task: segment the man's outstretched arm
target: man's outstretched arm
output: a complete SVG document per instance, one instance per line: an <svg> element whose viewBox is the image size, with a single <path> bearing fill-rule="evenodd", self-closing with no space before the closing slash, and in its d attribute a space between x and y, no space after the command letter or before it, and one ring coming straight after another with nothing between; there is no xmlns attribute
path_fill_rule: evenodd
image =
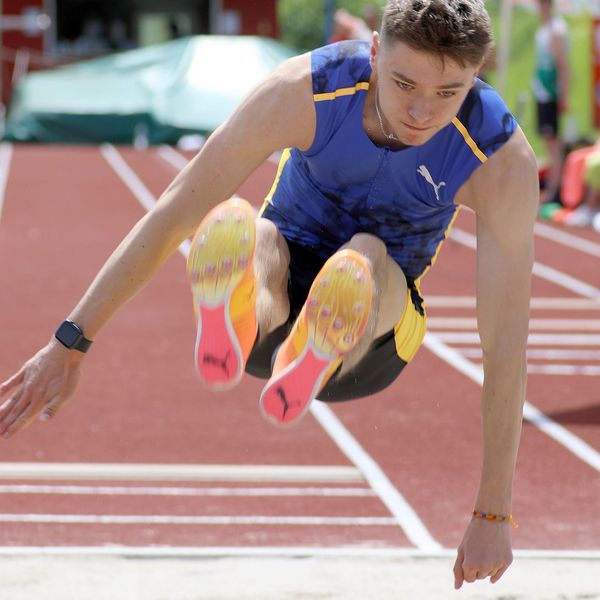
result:
<svg viewBox="0 0 600 600"><path fill-rule="evenodd" d="M162 195L156 206L137 223L109 258L68 318L78 324L87 338L93 340L101 329L121 307L148 283L181 242L192 234L204 215L215 205L231 196L246 178L273 152L287 146L308 147L312 141L315 120L309 54L288 60L245 98L232 116L212 135L199 153L177 177ZM48 344L24 364L22 368L0 386L0 436L7 437L25 427L37 417L51 418L76 389L84 354L76 350L67 349L52 337Z"/></svg>
<svg viewBox="0 0 600 600"><path fill-rule="evenodd" d="M517 130L505 146L480 167L468 184L463 199L477 213L477 317L483 353L484 382L481 403L483 451L480 485L473 508L480 513L490 514L500 518L511 516L513 479L520 437L526 378L526 350L528 331L530 288L533 259L533 226L536 218L539 194L536 162L530 147L521 131ZM462 586L463 581L471 582L489 577L494 584L512 563L511 534L511 520L489 520L474 516L468 526L459 549L454 569L456 589Z"/></svg>

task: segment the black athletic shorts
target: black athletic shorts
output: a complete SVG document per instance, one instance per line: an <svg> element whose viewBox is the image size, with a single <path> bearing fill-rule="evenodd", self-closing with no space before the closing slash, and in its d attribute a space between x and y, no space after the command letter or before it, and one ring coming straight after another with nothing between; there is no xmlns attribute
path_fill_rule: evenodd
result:
<svg viewBox="0 0 600 600"><path fill-rule="evenodd" d="M422 305L422 301L416 290L412 289L407 294L406 306L402 317L393 329L374 340L370 349L354 368L341 376L334 374L318 395L318 399L331 402L355 399L373 394L389 386L398 376L404 367L412 358L418 349L425 333L425 315ZM309 249L288 240L290 255L290 264L288 278L288 292L290 300L290 315L287 322L275 330L255 345L247 361L246 370L249 374L262 378L270 378L272 370L272 364L276 350L288 335L305 302L312 283L326 260Z"/></svg>
<svg viewBox="0 0 600 600"><path fill-rule="evenodd" d="M556 101L542 102L537 101L537 122L539 134L543 136L557 137L559 128L559 117L558 102Z"/></svg>

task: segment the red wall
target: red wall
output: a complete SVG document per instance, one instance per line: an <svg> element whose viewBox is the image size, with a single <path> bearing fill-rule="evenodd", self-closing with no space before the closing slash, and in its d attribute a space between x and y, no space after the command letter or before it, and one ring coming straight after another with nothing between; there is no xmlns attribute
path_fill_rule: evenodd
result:
<svg viewBox="0 0 600 600"><path fill-rule="evenodd" d="M43 49L43 36L40 32L40 35L33 37L18 31L4 31L2 37L3 47L17 49L22 47L42 51ZM3 15L20 15L23 9L31 7L43 9L44 5L44 0L2 0Z"/></svg>
<svg viewBox="0 0 600 600"><path fill-rule="evenodd" d="M241 16L242 35L263 35L276 38L279 34L277 23L276 0L254 0L252 3L247 0L223 0L222 4L223 10L235 10L239 12Z"/></svg>
<svg viewBox="0 0 600 600"><path fill-rule="evenodd" d="M6 105L9 101L12 76L13 76L15 52L19 49L29 49L39 53L43 51L44 38L42 33L33 37L20 31L4 31L0 33L2 45L2 56L1 73L2 81L1 100ZM6 16L17 16L21 15L23 9L27 7L35 7L43 9L44 5L44 0L3 0L2 5L2 13Z"/></svg>

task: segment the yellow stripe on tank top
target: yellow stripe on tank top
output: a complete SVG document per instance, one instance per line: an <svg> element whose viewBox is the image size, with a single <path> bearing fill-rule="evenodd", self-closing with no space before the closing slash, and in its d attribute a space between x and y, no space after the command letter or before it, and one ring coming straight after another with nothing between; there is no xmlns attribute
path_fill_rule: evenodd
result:
<svg viewBox="0 0 600 600"><path fill-rule="evenodd" d="M325 101L330 100L334 100L338 97L352 95L359 91L364 91L369 89L369 82L359 82L353 87L341 88L337 89L333 92L328 92L316 94L312 95L315 102Z"/></svg>
<svg viewBox="0 0 600 600"><path fill-rule="evenodd" d="M263 203L259 211L258 216L260 217L266 208L267 204L269 203L275 192L281 177L282 172L286 162L290 158L291 154L290 148L286 148L282 153L278 166L277 172L274 180L270 190Z"/></svg>
<svg viewBox="0 0 600 600"><path fill-rule="evenodd" d="M479 148L473 139L470 135L467 129L459 119L456 116L452 121L452 123L461 134L467 144L478 159L483 163L487 161L487 157Z"/></svg>

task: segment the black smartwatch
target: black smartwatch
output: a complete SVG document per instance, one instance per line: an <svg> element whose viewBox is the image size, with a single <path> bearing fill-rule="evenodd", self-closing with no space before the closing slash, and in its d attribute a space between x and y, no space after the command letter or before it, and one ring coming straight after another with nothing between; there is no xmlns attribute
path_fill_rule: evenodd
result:
<svg viewBox="0 0 600 600"><path fill-rule="evenodd" d="M88 351L92 343L93 342L85 337L80 327L75 323L69 320L64 320L55 332L55 338L68 349L74 349L84 353Z"/></svg>

